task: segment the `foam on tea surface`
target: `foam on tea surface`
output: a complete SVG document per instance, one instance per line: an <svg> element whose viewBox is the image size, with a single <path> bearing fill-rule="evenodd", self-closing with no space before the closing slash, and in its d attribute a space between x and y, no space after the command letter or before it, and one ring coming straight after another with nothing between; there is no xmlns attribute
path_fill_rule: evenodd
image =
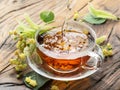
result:
<svg viewBox="0 0 120 90"><path fill-rule="evenodd" d="M43 35L44 36L38 38L38 39L42 38L42 41L39 42L42 47L44 47L44 48L56 53L71 53L80 52L88 48L90 46L88 45L92 45L89 43L92 43L92 38L90 34L88 34L90 33L86 34L81 31L69 30L65 30L62 36L62 31L51 33L47 33Z"/></svg>
<svg viewBox="0 0 120 90"><path fill-rule="evenodd" d="M55 30L48 32L42 35L39 35L38 38L39 46L40 46L37 50L37 51L41 58L45 63L43 63L43 67L44 65L44 64L48 66L52 70L63 73L67 73L75 71L79 69L82 70L83 68L81 67L87 64L85 63L89 60L90 56L86 55L84 56L80 56L79 53L88 49L88 47L90 47L94 41L92 36L91 36L89 32L86 35L85 33L81 31L71 30L65 30L63 34L61 30L60 31L56 30Z"/></svg>

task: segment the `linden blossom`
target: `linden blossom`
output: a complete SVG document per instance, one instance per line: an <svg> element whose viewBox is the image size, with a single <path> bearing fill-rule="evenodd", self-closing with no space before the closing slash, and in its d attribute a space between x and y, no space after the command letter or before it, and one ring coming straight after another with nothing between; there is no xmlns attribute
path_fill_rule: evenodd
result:
<svg viewBox="0 0 120 90"><path fill-rule="evenodd" d="M14 39L15 40L17 41L16 46L17 49L15 55L16 57L14 59L10 59L11 66L12 65L16 66L15 67L15 70L18 71L23 71L27 68L26 57L27 55L31 55L34 51L36 46L35 45L35 33L38 32L36 31L40 29L42 31L40 32L41 34L51 29L53 29L53 27L48 25L39 25L33 22L29 16L30 15L25 14L24 17L26 21L29 24L24 24L24 23L18 20L17 19L18 24L16 28L14 29L16 30L10 31L9 35L10 33L11 37L12 35ZM40 13L44 15L41 15L45 17L44 18L46 17L52 17L51 18L50 20L47 20L47 18L46 19L45 21L47 22L48 21L49 21L49 22L53 20L55 18L53 17L54 15L55 14L50 11L44 11ZM49 16L47 13L50 13ZM52 13L52 15L50 14ZM47 16L45 15L47 14ZM42 17L41 18L42 20Z"/></svg>

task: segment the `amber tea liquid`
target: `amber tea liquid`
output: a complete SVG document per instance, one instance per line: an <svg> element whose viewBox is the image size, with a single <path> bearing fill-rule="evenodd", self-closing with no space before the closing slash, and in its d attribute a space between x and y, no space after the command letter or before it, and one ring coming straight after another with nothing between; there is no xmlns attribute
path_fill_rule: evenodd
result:
<svg viewBox="0 0 120 90"><path fill-rule="evenodd" d="M37 39L41 48L43 48L43 50L37 49L38 54L39 54L43 61L45 63L53 70L60 72L72 72L80 68L82 68L82 66L85 66L87 61L90 59L90 56L86 55L88 56L76 57L75 59L75 53L79 53L85 50L87 50L90 45L92 45L93 41L93 37L88 33L89 34L85 34L81 31L70 30L66 30L64 31L64 35L62 35L62 31L56 31L58 30L48 33L50 32L48 32L44 34L38 36L38 39ZM56 58L58 57L54 55L60 55L60 57ZM63 58L62 56L63 54Z"/></svg>

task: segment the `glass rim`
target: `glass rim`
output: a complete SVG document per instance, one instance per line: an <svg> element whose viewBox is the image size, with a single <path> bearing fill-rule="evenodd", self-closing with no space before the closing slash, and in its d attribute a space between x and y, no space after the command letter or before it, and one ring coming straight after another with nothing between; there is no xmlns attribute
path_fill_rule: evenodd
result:
<svg viewBox="0 0 120 90"><path fill-rule="evenodd" d="M40 46L37 39L38 37L38 33L39 35L40 30L37 31L35 35L35 37L36 47L41 51L43 51L41 52L48 56L53 58L62 59L74 59L87 55L89 51L92 51L96 44L95 40L96 38L96 34L94 30L89 26L83 22L70 21L68 22L72 22L80 25L86 28L87 28L87 29L94 39L94 41L93 45L92 45L85 50L80 52L74 53L69 53L60 55L62 54L60 53L61 54L53 52L44 48L45 47ZM55 29L51 29L54 30L59 29L57 28L53 28Z"/></svg>

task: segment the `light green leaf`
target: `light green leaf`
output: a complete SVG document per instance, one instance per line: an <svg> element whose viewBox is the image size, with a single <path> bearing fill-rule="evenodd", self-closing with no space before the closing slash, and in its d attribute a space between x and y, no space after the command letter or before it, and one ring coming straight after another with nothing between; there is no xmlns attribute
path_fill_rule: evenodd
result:
<svg viewBox="0 0 120 90"><path fill-rule="evenodd" d="M22 22L18 20L17 19L18 24L16 28L15 27L15 32L20 36L24 37L25 38L34 38L36 31L36 30L30 27Z"/></svg>
<svg viewBox="0 0 120 90"><path fill-rule="evenodd" d="M40 76L40 75L33 71L30 72L25 75L23 80L24 80L25 85L33 90L39 90L39 88L43 86L46 82L50 80L51 79L46 78L42 76ZM35 87L33 87L26 82L25 79L27 77L31 77L31 79L36 80L37 84L37 86Z"/></svg>
<svg viewBox="0 0 120 90"><path fill-rule="evenodd" d="M18 25L19 23L18 28L21 28L25 31L35 31L35 30L30 28L22 22L18 20L17 19Z"/></svg>
<svg viewBox="0 0 120 90"><path fill-rule="evenodd" d="M40 18L46 23L52 22L54 19L54 13L51 11L44 11L40 13Z"/></svg>
<svg viewBox="0 0 120 90"><path fill-rule="evenodd" d="M89 13L85 15L83 19L85 21L92 24L101 24L105 22L107 20L103 18L95 18Z"/></svg>
<svg viewBox="0 0 120 90"><path fill-rule="evenodd" d="M41 30L39 33L40 35L47 32L48 31L50 30Z"/></svg>
<svg viewBox="0 0 120 90"><path fill-rule="evenodd" d="M91 15L92 15L96 18L103 18L107 19L118 20L118 18L114 15L111 13L106 11L100 10L95 9L91 4L89 7L89 11Z"/></svg>
<svg viewBox="0 0 120 90"><path fill-rule="evenodd" d="M38 30L40 27L40 26L33 22L28 14L25 14L24 17L29 25L30 25L31 28L34 29Z"/></svg>
<svg viewBox="0 0 120 90"><path fill-rule="evenodd" d="M55 27L48 25L44 25L46 26L41 26L39 34L41 35L41 34L45 33L50 30L54 28L55 28Z"/></svg>

